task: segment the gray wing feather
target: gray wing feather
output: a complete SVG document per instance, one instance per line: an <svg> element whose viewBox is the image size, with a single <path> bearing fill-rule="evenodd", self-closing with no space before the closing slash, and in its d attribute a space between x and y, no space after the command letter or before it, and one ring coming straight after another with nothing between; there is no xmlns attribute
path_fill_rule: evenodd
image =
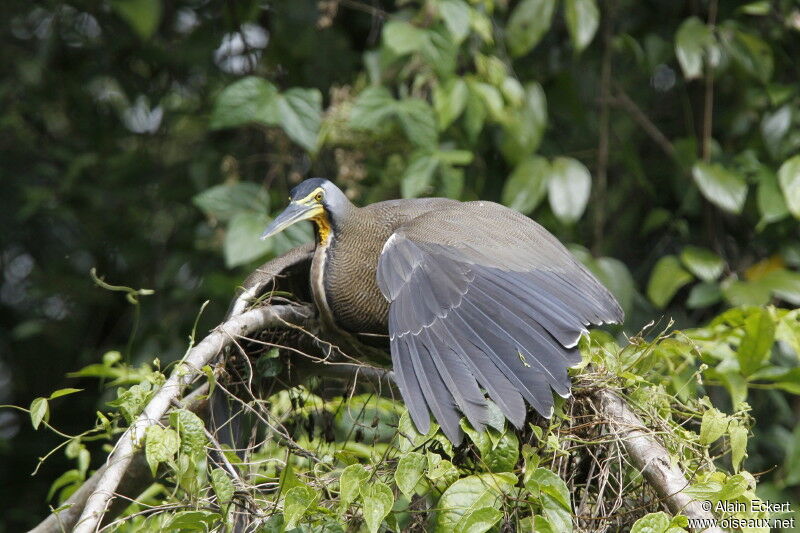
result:
<svg viewBox="0 0 800 533"><path fill-rule="evenodd" d="M427 431L431 412L451 440L460 442L462 436L458 423L460 410L475 428L482 429L487 420L486 401L478 386L485 390L507 418L519 428L524 422L524 397L539 414L550 416L553 404L551 389L563 396L569 395L570 383L566 369L581 360L575 345L587 325L622 321L622 311L611 293L550 234L530 219L499 205L484 201L449 205L416 218L399 228L385 244L377 268L377 283L390 304L389 329L394 365L401 391L419 431Z"/></svg>

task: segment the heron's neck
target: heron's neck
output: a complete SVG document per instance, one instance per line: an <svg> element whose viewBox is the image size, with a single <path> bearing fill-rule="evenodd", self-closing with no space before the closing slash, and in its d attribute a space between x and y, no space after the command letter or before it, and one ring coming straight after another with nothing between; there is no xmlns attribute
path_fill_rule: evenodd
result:
<svg viewBox="0 0 800 533"><path fill-rule="evenodd" d="M311 219L314 224L316 237L317 245L327 247L333 234L333 225L327 213L323 212L322 214Z"/></svg>

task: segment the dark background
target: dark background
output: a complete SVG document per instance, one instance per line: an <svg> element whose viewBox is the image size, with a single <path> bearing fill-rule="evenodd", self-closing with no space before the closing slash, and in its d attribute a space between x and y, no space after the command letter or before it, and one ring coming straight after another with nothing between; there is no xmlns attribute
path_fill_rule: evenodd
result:
<svg viewBox="0 0 800 533"><path fill-rule="evenodd" d="M276 128L260 126L213 130L208 121L221 90L247 74L265 78L282 90L292 87L319 89L326 120L333 121L368 82L363 53L380 46L383 23L391 17L410 18L420 4L412 2L407 14L389 1L206 2L161 0L42 2L4 1L0 66L0 403L28 407L32 399L64 387L86 388L86 392L51 401L51 423L63 433L76 434L93 425L95 413L112 396L97 380L68 378L64 375L100 360L104 352L118 349L129 362L171 361L183 353L202 302L209 300L197 327L202 334L221 320L232 292L258 260L236 260L226 248L227 221L195 206L192 198L218 184L251 183L260 188L266 206L281 207L290 185L314 174L336 180L357 203L400 196L411 147L388 134L331 136L313 156ZM758 284L766 272L778 270L794 273L800 259L798 220L789 214L776 181L780 166L800 149L800 31L800 10L790 1L759 2L765 13L743 11L738 2L601 2L601 26L591 44L579 54L571 47L567 20L559 11L535 50L511 58L501 39L514 2L496 1L490 17L500 40L465 50L454 71L460 77L475 70L469 59L479 52L498 57L522 83L537 81L546 94L548 115L534 150L545 157L567 156L582 162L592 173L592 198L576 224L557 216L546 200L527 211L566 242L580 244L606 260L597 267L627 307L629 333L668 314L681 326L698 325L729 305L773 303L784 306L800 305L800 282L796 277L780 292ZM15 531L34 525L46 514L48 487L71 463L60 449L31 477L38 460L63 440L45 429L33 430L26 412L0 410L0 531ZM487 126L471 139L459 124L441 132L442 145L472 152L472 161L438 173L420 193L499 201L514 194L508 181L519 159L501 150L508 128ZM787 475L800 458L797 395L769 390L751 397L758 423L748 465L750 471L772 470L764 489L789 499L800 479ZM708 21L714 5L721 59L710 77L687 80L675 55L676 32L691 15ZM680 278L673 270L654 274L654 267L664 255L679 255L690 244L708 249L725 261L723 274L707 284L704 301L691 280L664 291L652 277ZM748 194L738 213L726 212L692 178L692 165L703 160L719 164L747 185ZM133 307L121 293L99 289L88 274L93 267L108 283L155 290ZM404 73L387 69L381 80L397 95L414 88ZM602 125L603 91L608 90L609 127ZM737 31L756 39L742 42L723 43ZM92 448L92 468L100 465L105 453ZM603 88L603 59L614 70ZM706 128L709 89L712 95L710 129ZM797 356L782 359L783 366L797 367ZM603 136L611 149L601 157Z"/></svg>

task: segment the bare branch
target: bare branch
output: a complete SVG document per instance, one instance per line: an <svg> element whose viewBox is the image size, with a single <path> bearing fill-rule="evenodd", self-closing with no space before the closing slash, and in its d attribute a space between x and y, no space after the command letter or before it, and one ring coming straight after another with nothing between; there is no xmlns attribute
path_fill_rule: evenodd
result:
<svg viewBox="0 0 800 533"><path fill-rule="evenodd" d="M167 381L156 393L143 412L119 440L115 449L108 458L105 470L98 480L95 488L88 499L74 531L78 533L91 533L97 530L103 515L107 509L121 480L129 467L141 442L147 427L157 422L166 412L172 401L179 398L185 386L200 375L198 370L213 360L224 347L232 343L235 338L252 334L267 327L284 325L288 322L301 323L311 314L310 308L297 306L265 306L236 316L223 323L187 353L183 361L178 364Z"/></svg>
<svg viewBox="0 0 800 533"><path fill-rule="evenodd" d="M604 417L611 431L624 448L632 463L641 473L674 515L680 513L691 519L700 519L713 523L714 515L703 509L700 502L681 492L689 484L683 472L670 461L669 453L653 435L625 401L609 389L603 388L594 395L598 404L598 414ZM707 533L723 533L719 527L709 527L702 530Z"/></svg>

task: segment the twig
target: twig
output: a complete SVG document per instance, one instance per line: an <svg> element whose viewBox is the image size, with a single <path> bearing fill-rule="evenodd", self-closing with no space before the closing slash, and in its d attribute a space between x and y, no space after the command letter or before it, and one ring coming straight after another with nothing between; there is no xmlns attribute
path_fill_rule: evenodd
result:
<svg viewBox="0 0 800 533"><path fill-rule="evenodd" d="M605 418L611 431L624 448L632 463L642 474L673 514L681 513L691 519L698 519L699 523L713 523L714 515L703 509L701 503L682 492L689 484L683 472L671 463L669 453L654 436L623 399L607 388L597 390L594 396L598 404L598 413ZM702 529L706 533L723 533L719 526Z"/></svg>
<svg viewBox="0 0 800 533"><path fill-rule="evenodd" d="M595 255L599 255L603 239L605 220L605 198L607 186L607 171L609 155L609 116L611 76L611 67L612 45L611 41L612 33L613 2L608 2L603 19L603 53L601 71L599 130L595 194L596 200L594 204L594 235L593 250Z"/></svg>
<svg viewBox="0 0 800 533"><path fill-rule="evenodd" d="M296 306L265 306L234 317L219 326L189 352L183 362L177 366L167 381L148 404L144 411L122 436L107 461L107 467L88 499L74 531L78 533L91 533L96 530L120 482L131 462L147 428L162 417L172 401L180 396L184 387L198 375L193 370L200 369L218 355L223 348L232 342L233 338L253 333L271 325L291 321L302 321L309 315L301 313L308 308Z"/></svg>
<svg viewBox="0 0 800 533"><path fill-rule="evenodd" d="M626 110L652 140L670 157L674 159L677 155L674 147L670 141L625 92L618 84L614 84L616 91L616 96L610 99L610 103Z"/></svg>
<svg viewBox="0 0 800 533"><path fill-rule="evenodd" d="M705 83L704 106L702 141L702 159L706 162L710 161L710 145L712 137L713 117L714 85L714 75L712 65L706 64ZM717 9L717 0L711 0L709 5L708 24L709 28L713 29L716 23Z"/></svg>

